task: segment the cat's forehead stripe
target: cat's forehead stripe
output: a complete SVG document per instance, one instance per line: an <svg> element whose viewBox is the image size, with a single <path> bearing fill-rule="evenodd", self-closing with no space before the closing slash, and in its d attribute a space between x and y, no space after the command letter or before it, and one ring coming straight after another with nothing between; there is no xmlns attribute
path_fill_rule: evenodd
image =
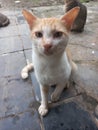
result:
<svg viewBox="0 0 98 130"><path fill-rule="evenodd" d="M59 22L59 20L55 18L45 18L41 19L41 26L50 26L51 28L55 28L56 26Z"/></svg>
<svg viewBox="0 0 98 130"><path fill-rule="evenodd" d="M37 26L36 24L34 31L35 30L39 31L38 30L42 31L40 30L44 31L42 30L47 28L49 32L49 29L51 31L52 29L52 31L56 30L61 31L67 34L67 31L65 26L61 23L60 19L56 18L41 18L43 19L39 19L37 22Z"/></svg>
<svg viewBox="0 0 98 130"><path fill-rule="evenodd" d="M48 24L53 25L51 24L55 24L54 23L59 21L59 19L55 18L44 18L43 17L42 22L47 25Z"/></svg>

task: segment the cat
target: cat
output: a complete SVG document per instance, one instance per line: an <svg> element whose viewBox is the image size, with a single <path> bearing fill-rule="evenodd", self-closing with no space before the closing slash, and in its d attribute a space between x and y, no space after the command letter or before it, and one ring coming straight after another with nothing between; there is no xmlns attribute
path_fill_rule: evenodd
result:
<svg viewBox="0 0 98 130"><path fill-rule="evenodd" d="M81 7L80 8L79 14L78 15L73 24L71 28L71 31L80 32L82 32L84 30L84 26L86 22L87 16L87 10L86 6L79 2L79 0L65 0L65 12L67 12L73 8L77 6Z"/></svg>
<svg viewBox="0 0 98 130"><path fill-rule="evenodd" d="M32 63L30 63L25 67L23 69L21 73L21 74L23 78L27 78L28 76L28 72L32 69L34 68L35 74L40 86L41 98L41 104L38 110L40 115L43 116L45 116L48 112L48 95L49 87L52 85L56 85L56 87L54 91L51 96L51 100L54 102L58 100L62 92L65 87L68 87L69 81L70 76L72 71L76 70L77 66L76 65L72 60L70 56L70 53L67 48L68 41L69 37L69 33L71 28L71 26L79 12L79 7L75 7L60 18L50 17L52 18L38 18L26 10L24 8L23 13L23 14L28 23L29 26L31 31L32 43Z"/></svg>

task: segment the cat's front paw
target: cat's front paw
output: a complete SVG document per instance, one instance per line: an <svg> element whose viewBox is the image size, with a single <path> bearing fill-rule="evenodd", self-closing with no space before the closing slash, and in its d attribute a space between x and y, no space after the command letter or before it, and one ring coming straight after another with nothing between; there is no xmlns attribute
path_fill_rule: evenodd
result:
<svg viewBox="0 0 98 130"><path fill-rule="evenodd" d="M21 75L22 79L27 79L28 77L28 73L26 72L21 72Z"/></svg>
<svg viewBox="0 0 98 130"><path fill-rule="evenodd" d="M61 96L57 95L54 91L54 93L52 93L51 97L51 101L54 102L58 101L60 97Z"/></svg>
<svg viewBox="0 0 98 130"><path fill-rule="evenodd" d="M47 109L44 105L40 105L39 110L38 108L39 113L41 116L45 116L48 112L48 107Z"/></svg>

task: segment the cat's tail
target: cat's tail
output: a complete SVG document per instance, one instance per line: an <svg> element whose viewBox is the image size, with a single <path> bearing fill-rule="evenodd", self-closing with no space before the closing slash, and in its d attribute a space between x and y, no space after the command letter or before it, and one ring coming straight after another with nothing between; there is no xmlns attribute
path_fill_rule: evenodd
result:
<svg viewBox="0 0 98 130"><path fill-rule="evenodd" d="M33 68L33 64L31 63L29 63L28 59L27 61L27 65L22 69L21 74L22 79L24 79L28 78L29 70L30 72Z"/></svg>

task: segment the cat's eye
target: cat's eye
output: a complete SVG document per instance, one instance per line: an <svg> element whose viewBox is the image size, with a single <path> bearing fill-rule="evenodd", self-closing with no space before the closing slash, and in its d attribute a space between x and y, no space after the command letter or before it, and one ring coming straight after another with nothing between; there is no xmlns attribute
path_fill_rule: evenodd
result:
<svg viewBox="0 0 98 130"><path fill-rule="evenodd" d="M42 32L35 32L35 36L38 38L42 38L43 36Z"/></svg>
<svg viewBox="0 0 98 130"><path fill-rule="evenodd" d="M62 32L58 31L54 33L53 37L55 38L59 38L64 34Z"/></svg>

